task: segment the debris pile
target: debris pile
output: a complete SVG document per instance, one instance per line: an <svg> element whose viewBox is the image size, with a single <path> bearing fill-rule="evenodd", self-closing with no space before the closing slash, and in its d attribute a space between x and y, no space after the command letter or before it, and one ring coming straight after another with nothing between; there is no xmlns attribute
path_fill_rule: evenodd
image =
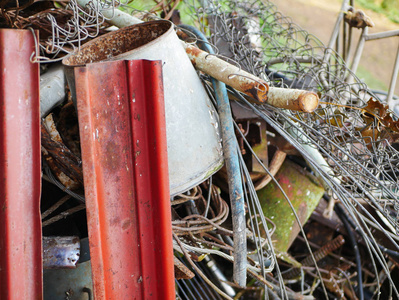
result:
<svg viewBox="0 0 399 300"><path fill-rule="evenodd" d="M282 15L271 2L256 0L161 1L143 8L144 3L71 0L67 2L2 2L0 27L37 30L41 39L35 39L37 50L31 57L32 63L41 63L40 93L42 174L41 216L44 242L44 273L44 299L76 299L83 294L100 298L115 295L114 286L126 281L143 299L150 289L156 295L165 291L165 298L194 299L399 299L396 281L399 260L398 217L399 119L380 98L354 75L340 55ZM344 21L354 29L374 25L370 18L349 6ZM57 271L63 272L60 288L53 287ZM73 261L53 263L54 257L73 257ZM76 257L78 237L81 241L79 262ZM359 15L365 18L360 26ZM152 284L145 274L151 274Z"/></svg>

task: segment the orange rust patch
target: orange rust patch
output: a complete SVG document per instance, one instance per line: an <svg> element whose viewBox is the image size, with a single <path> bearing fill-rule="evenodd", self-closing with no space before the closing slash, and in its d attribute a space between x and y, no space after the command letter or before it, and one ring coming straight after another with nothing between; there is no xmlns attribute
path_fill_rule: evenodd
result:
<svg viewBox="0 0 399 300"><path fill-rule="evenodd" d="M254 83L250 82L252 83L246 83L242 84L243 92L252 97L258 101L264 104L267 100L267 94L269 90L269 86L266 82L262 82L263 85L262 85L258 83Z"/></svg>
<svg viewBox="0 0 399 300"><path fill-rule="evenodd" d="M186 53L193 56L197 57L204 51L202 51L199 49L195 47L191 46L190 46L186 48Z"/></svg>

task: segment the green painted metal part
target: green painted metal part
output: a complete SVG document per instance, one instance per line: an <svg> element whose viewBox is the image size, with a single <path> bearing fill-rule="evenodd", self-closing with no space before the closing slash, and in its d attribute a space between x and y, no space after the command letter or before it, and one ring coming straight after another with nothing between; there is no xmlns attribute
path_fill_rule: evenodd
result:
<svg viewBox="0 0 399 300"><path fill-rule="evenodd" d="M318 183L316 178L293 162L286 160L278 172L275 177L277 181L286 194L297 214L302 225L306 223L311 214L318 204L324 193L323 187ZM272 221L276 225L276 229L272 237L273 242L276 249L281 252L287 252L292 243L298 234L300 229L291 207L276 183L272 181L264 188L258 191L258 195L264 215Z"/></svg>

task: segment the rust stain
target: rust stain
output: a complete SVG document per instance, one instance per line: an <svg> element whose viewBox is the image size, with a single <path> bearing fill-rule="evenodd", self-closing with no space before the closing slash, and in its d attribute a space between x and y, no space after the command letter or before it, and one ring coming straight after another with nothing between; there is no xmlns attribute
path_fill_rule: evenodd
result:
<svg viewBox="0 0 399 300"><path fill-rule="evenodd" d="M106 151L107 155L104 158L105 165L106 165L108 169L112 170L116 170L121 167L120 166L122 161L120 158L120 147L112 140L108 140L106 146Z"/></svg>
<svg viewBox="0 0 399 300"><path fill-rule="evenodd" d="M128 220L124 220L122 223L122 229L124 230L128 229L131 225L131 223L132 223L130 219L126 219Z"/></svg>
<svg viewBox="0 0 399 300"><path fill-rule="evenodd" d="M171 30L172 24L164 21L155 21L137 24L120 29L117 31L111 32L101 36L85 44L78 53L64 59L62 64L69 66L77 66L100 61L108 60L114 57L141 47L147 44Z"/></svg>
<svg viewBox="0 0 399 300"><path fill-rule="evenodd" d="M243 92L252 97L258 101L264 104L267 100L267 94L269 90L269 86L266 82L262 82L263 85L260 84L256 82L249 82L245 83L242 83L241 85Z"/></svg>
<svg viewBox="0 0 399 300"><path fill-rule="evenodd" d="M115 216L115 217L110 220L110 225L112 226L116 226L120 223L120 219L118 215Z"/></svg>
<svg viewBox="0 0 399 300"><path fill-rule="evenodd" d="M186 48L186 53L194 57L196 57L200 56L203 52L203 51L195 47L191 46L190 46Z"/></svg>
<svg viewBox="0 0 399 300"><path fill-rule="evenodd" d="M23 96L25 101L28 101L29 99L29 91L25 89L24 88Z"/></svg>

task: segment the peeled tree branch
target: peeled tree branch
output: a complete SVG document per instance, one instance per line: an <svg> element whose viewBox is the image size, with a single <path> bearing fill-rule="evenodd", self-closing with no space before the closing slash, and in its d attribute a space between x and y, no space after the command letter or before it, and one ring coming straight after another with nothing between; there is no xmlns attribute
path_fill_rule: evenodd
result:
<svg viewBox="0 0 399 300"><path fill-rule="evenodd" d="M313 112L317 107L319 103L319 98L316 93L308 91L292 89L269 87L266 81L245 71L240 68L225 61L217 57L186 43L182 43L194 67L203 72L243 93L255 99L260 103L266 103L276 107L305 112Z"/></svg>

